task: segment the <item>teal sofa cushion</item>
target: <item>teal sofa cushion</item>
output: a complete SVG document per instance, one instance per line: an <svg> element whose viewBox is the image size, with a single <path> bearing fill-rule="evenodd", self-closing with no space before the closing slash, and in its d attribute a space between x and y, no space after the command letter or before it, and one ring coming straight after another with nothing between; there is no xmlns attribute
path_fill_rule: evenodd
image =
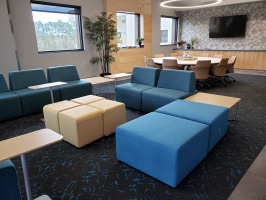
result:
<svg viewBox="0 0 266 200"><path fill-rule="evenodd" d="M133 83L127 83L125 84L119 85L115 87L115 97L116 101L125 103L126 106L137 110L141 110L142 105L141 107L142 92L149 89L150 89L154 88L148 85Z"/></svg>
<svg viewBox="0 0 266 200"><path fill-rule="evenodd" d="M158 79L160 74L160 70L156 68L142 67L134 67L133 72L132 71L131 83L143 84L146 85L154 87L157 85Z"/></svg>
<svg viewBox="0 0 266 200"><path fill-rule="evenodd" d="M146 112L150 112L155 110L161 107L178 99L183 99L188 97L196 93L196 91L192 92L186 92L178 90L163 88L154 88L147 90L143 91L142 96L142 111Z"/></svg>
<svg viewBox="0 0 266 200"><path fill-rule="evenodd" d="M48 82L56 82L60 81L65 82L71 81L80 80L76 67L77 66L72 65L69 65L65 66L51 67L47 68L47 72Z"/></svg>
<svg viewBox="0 0 266 200"><path fill-rule="evenodd" d="M4 92L8 92L10 90L8 88L4 77L3 74L0 73L0 93Z"/></svg>
<svg viewBox="0 0 266 200"><path fill-rule="evenodd" d="M153 177L175 188L207 155L209 131L209 126L204 124L160 113L153 112L119 126L116 130L116 149L117 159Z"/></svg>
<svg viewBox="0 0 266 200"><path fill-rule="evenodd" d="M9 72L9 78L10 90L15 91L15 90L19 90L27 88L30 86L31 86L48 83L47 82L43 69L33 69L29 70L15 71Z"/></svg>
<svg viewBox="0 0 266 200"><path fill-rule="evenodd" d="M162 70L159 78L157 87L160 88L164 88L182 91L185 92L194 92L195 90L195 73L190 71L182 70Z"/></svg>
<svg viewBox="0 0 266 200"><path fill-rule="evenodd" d="M200 103L182 100L177 100L158 109L154 112L157 112L174 116L206 124L206 125L210 126L208 152L212 150L213 148L222 137L226 134L227 130L228 121L229 113L229 109L225 107L218 106Z"/></svg>

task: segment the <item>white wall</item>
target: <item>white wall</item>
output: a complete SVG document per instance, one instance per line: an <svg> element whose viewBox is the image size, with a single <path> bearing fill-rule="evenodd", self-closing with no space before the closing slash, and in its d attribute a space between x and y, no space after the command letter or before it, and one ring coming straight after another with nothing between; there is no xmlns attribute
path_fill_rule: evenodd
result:
<svg viewBox="0 0 266 200"><path fill-rule="evenodd" d="M164 8L160 6L161 0L152 0L152 56L154 56L154 54L160 54L162 53L166 56L170 56L170 55L173 51L174 48L176 48L176 45L164 46L160 46L160 19L161 15L176 17L177 16L174 9Z"/></svg>
<svg viewBox="0 0 266 200"><path fill-rule="evenodd" d="M73 65L77 66L78 71L81 78L97 76L101 73L101 69L99 65L92 65L89 61L91 57L97 55L94 49L90 44L86 36L85 36L85 51L77 51L50 53L38 53L34 26L32 17L30 0L9 0L12 19L14 27L15 36L17 44L18 53L22 70L27 69L39 68L43 68L45 72L47 68L52 66ZM90 18L101 13L104 9L104 0L77 0L73 1L69 0L41 0L44 1L72 5L76 5L81 6L82 11L82 15Z"/></svg>
<svg viewBox="0 0 266 200"><path fill-rule="evenodd" d="M1 25L0 32L0 73L3 73L6 79L7 84L8 82L8 72L18 70L16 57L15 52L15 45L11 31L9 20L9 18L7 9L6 0L0 0L0 27Z"/></svg>

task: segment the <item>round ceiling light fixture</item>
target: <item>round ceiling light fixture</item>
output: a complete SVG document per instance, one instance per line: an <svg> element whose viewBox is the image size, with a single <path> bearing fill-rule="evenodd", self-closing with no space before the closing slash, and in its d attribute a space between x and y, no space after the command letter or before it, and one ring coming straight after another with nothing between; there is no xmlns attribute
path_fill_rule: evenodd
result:
<svg viewBox="0 0 266 200"><path fill-rule="evenodd" d="M222 2L222 0L200 0L202 1L196 0L168 0L161 3L159 4L163 7L168 8L183 9L194 8L198 8L203 7L210 6L218 4Z"/></svg>

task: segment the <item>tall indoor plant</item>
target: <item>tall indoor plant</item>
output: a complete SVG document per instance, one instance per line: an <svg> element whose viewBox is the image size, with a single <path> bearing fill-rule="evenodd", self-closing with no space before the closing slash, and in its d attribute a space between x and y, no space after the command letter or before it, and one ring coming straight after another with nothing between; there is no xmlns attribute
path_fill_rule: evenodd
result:
<svg viewBox="0 0 266 200"><path fill-rule="evenodd" d="M99 56L93 57L89 60L92 64L96 64L101 63L102 71L101 77L102 76L109 74L109 64L115 62L115 58L111 54L114 53L118 51L117 45L116 44L112 44L111 41L116 37L117 33L115 25L116 23L113 19L112 21L113 14L107 15L106 11L101 13L101 14L96 16L96 20L94 21L93 21L87 17L83 17L84 25L84 29L87 30L87 35L89 39L96 48L98 55Z"/></svg>

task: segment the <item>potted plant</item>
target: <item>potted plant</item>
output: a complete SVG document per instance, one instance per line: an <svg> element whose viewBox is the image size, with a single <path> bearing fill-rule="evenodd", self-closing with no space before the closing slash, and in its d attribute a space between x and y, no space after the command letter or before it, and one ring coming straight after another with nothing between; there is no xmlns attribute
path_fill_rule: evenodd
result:
<svg viewBox="0 0 266 200"><path fill-rule="evenodd" d="M190 49L191 48L191 44L189 43L187 43L187 49Z"/></svg>
<svg viewBox="0 0 266 200"><path fill-rule="evenodd" d="M190 40L191 44L191 48L194 49L194 45L196 41L196 38L195 37L191 37Z"/></svg>
<svg viewBox="0 0 266 200"><path fill-rule="evenodd" d="M96 16L96 20L94 21L93 21L87 17L83 17L84 24L84 29L87 30L87 35L89 39L96 48L97 53L98 51L98 56L90 58L90 63L95 64L101 63L102 72L101 76L108 75L110 75L109 70L109 64L115 62L115 58L111 54L114 53L118 51L117 45L116 44L112 44L111 41L117 36L116 25L115 27L116 21L112 20L113 16L113 14L107 15L106 11L101 13L101 14Z"/></svg>
<svg viewBox="0 0 266 200"><path fill-rule="evenodd" d="M182 49L183 49L183 45L186 44L186 41L180 40L181 41L176 41L173 43L177 44L177 48Z"/></svg>
<svg viewBox="0 0 266 200"><path fill-rule="evenodd" d="M138 43L139 41L139 46L142 47L142 41L144 41L144 38L138 37L140 38L137 38Z"/></svg>

